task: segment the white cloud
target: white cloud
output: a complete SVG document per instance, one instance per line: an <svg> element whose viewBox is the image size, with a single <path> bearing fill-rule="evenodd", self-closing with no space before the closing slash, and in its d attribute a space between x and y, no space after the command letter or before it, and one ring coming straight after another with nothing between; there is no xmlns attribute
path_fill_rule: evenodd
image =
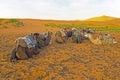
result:
<svg viewBox="0 0 120 80"><path fill-rule="evenodd" d="M80 19L85 19L89 17L97 16L102 15L108 15L113 16L120 17L120 11L119 9L120 5L120 0L0 0L0 17L11 18L11 17L26 18L32 18L49 19Z"/></svg>

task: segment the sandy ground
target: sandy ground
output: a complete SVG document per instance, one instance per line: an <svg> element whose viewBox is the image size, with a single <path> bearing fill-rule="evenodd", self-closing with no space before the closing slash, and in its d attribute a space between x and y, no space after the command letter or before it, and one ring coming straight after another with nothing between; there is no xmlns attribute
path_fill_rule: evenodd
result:
<svg viewBox="0 0 120 80"><path fill-rule="evenodd" d="M15 44L14 43L15 39L19 37L24 36L32 32L36 32L51 31L54 33L55 31L59 30L58 28L44 27L43 24L47 22L34 21L26 20L24 22L25 25L23 27L17 28L0 29L0 80L120 80L120 33L112 33L115 37L118 42L117 44L108 46L108 45L102 46L104 45L95 45L88 41L84 41L83 43L79 44L71 43L70 39L67 43L63 44L59 44L54 42L54 34L52 40L52 44L42 49L40 53L38 55L34 55L34 57L30 59L26 60L21 60L14 64L9 62L9 59L11 51Z"/></svg>

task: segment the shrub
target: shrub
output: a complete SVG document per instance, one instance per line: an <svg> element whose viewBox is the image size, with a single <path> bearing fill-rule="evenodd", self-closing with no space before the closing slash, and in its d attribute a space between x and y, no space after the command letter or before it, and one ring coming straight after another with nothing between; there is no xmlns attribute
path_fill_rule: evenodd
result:
<svg viewBox="0 0 120 80"><path fill-rule="evenodd" d="M21 22L16 19L12 19L11 18L10 23L13 23L11 24L15 27L20 27L24 25L23 22Z"/></svg>
<svg viewBox="0 0 120 80"><path fill-rule="evenodd" d="M3 28L8 28L8 26L4 25Z"/></svg>

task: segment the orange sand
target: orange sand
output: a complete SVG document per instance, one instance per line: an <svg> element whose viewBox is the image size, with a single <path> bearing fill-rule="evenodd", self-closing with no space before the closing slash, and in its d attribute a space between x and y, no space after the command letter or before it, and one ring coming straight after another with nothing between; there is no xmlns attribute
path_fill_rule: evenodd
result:
<svg viewBox="0 0 120 80"><path fill-rule="evenodd" d="M50 23L51 21L28 20L26 20L28 19L24 20L21 20L24 22L24 26L19 28L12 28L4 29L0 29L0 80L119 80L120 78L120 33L111 33L117 38L115 39L119 42L117 44L109 46L108 45L104 46L100 45L99 46L95 45L88 41L85 41L81 44L75 44L70 42L72 41L69 41L65 44L59 44L54 42L54 34L52 40L52 44L42 49L40 53L32 58L27 60L21 60L14 64L10 63L9 60L10 55L11 51L15 44L14 43L15 39L19 37L24 36L32 32L37 32L50 31L54 32L60 29L58 28L44 27L45 22L46 23ZM66 23L64 21L60 23ZM56 20L55 23L58 23Z"/></svg>

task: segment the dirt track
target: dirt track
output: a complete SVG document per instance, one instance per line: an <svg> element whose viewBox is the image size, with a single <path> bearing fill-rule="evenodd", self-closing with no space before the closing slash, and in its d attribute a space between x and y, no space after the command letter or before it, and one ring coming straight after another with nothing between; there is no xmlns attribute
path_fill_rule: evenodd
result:
<svg viewBox="0 0 120 80"><path fill-rule="evenodd" d="M116 38L118 42L119 43L114 45L108 46L109 45L104 46L100 45L100 46L95 45L88 41L85 41L81 44L75 44L70 42L72 41L69 41L65 44L58 44L54 42L54 35L53 37L52 44L42 49L40 53L32 58L28 60L21 60L14 64L10 63L9 60L11 50L14 46L14 40L19 37L22 36L23 36L31 32L41 32L46 30L50 30L54 32L57 30L58 30L58 28L40 27L38 27L43 25L38 25L38 23L36 21L35 25L25 24L26 27L21 28L1 29L0 32L0 80L119 80L120 78L120 33L112 33Z"/></svg>

